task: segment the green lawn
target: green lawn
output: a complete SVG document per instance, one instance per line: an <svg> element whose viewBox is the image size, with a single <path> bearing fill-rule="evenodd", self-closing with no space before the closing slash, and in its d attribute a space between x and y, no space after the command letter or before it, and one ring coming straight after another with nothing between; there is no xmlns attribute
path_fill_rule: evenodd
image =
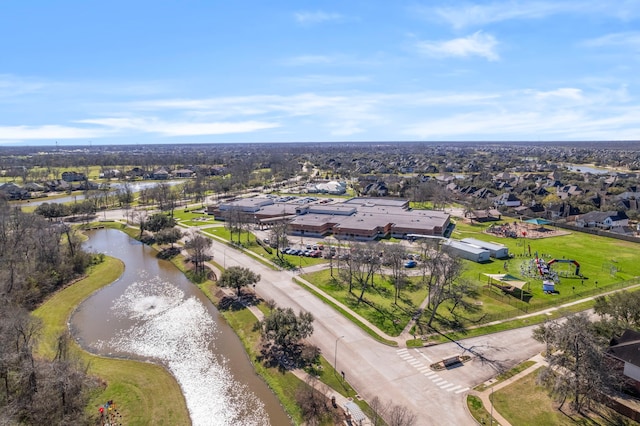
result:
<svg viewBox="0 0 640 426"><path fill-rule="evenodd" d="M506 261L507 271L504 260L495 260L482 264L466 261L463 277L475 282L482 291L480 301L482 305L482 312L468 317L467 325L471 325L475 322L484 322L500 320L557 305L637 283L640 275L640 263L635 261L637 244L610 238L575 232L566 235L537 239L526 239L501 238L483 231L491 225L457 223L453 236L457 239L471 237L486 241L497 242L506 245L515 257ZM560 294L545 294L542 289L542 283L539 275L523 274L529 267L533 258L528 256L529 245L532 253L544 254L547 261L554 259L572 259L579 262L582 277L574 276L575 265L566 263L555 263L552 268L560 273L560 282L556 287ZM528 282L522 295L517 289L513 294L503 292L498 288L488 286L488 279L484 274L493 274L506 272ZM447 309L442 309L438 312L447 318ZM526 249L527 256L522 256Z"/></svg>
<svg viewBox="0 0 640 426"><path fill-rule="evenodd" d="M353 293L349 293L347 285L342 283L339 279L332 279L329 269L303 275L306 280L312 283L368 320L389 335L396 336L400 334L416 310L427 294L426 288L416 286L419 277L411 277L412 284L401 292L397 305L394 302L394 287L386 278L376 276L374 288L369 288L364 295L365 302L358 303L359 289L354 285ZM334 277L338 276L337 268L334 267Z"/></svg>
<svg viewBox="0 0 640 426"><path fill-rule="evenodd" d="M494 408L513 425L524 426L552 425L563 426L574 426L578 425L591 426L601 425L606 426L611 426L624 424L629 425L637 425L639 424L623 417L605 407L598 406L596 411L589 412L585 415L575 414L564 414L557 409L557 404L548 396L547 391L536 383L537 371L493 393ZM568 401L565 405L565 412L569 409Z"/></svg>
<svg viewBox="0 0 640 426"><path fill-rule="evenodd" d="M588 302L552 314L483 327L483 323L505 320L608 291L627 287L640 281L640 263L633 261L638 245L616 239L575 232L566 235L537 239L521 239L503 238L483 232L491 225L458 223L453 236L457 239L472 237L487 241L494 241L506 245L515 256L507 261L501 260L480 264L464 260L465 268L462 277L476 284L481 293L478 301L479 311L471 314L457 309L454 316L450 311L451 305L448 301L439 308L434 325L439 329L445 330L462 326L467 329L449 336L456 339L539 323L544 320L591 307L593 302ZM374 307L356 303L357 297L348 293L343 285L329 277L327 270L303 276L308 280L370 321L390 335L397 335L410 318L412 310L426 297L426 290L419 291L403 290L403 302L395 306L392 298L393 288L380 277L376 277L378 291L366 293L366 298ZM540 277L533 268L529 277L526 273L533 258L528 256L529 245L533 256L536 251L547 259L573 259L579 262L581 277L574 276L575 268L574 264L557 262L552 266L560 275L560 282L556 287L560 294L544 294ZM483 274L508 273L528 282L521 294L516 288L514 293L504 292L497 287L488 285L488 278ZM426 309L415 331L417 335L429 333L423 326L430 313ZM436 341L443 339L435 336ZM526 249L527 256L522 255Z"/></svg>
<svg viewBox="0 0 640 426"><path fill-rule="evenodd" d="M72 340L72 351L79 356L89 367L89 373L99 377L107 384L93 393L88 409L91 414L97 414L97 407L110 399L116 402L126 424L131 425L142 425L153 424L164 425L189 424L189 416L181 390L173 377L163 367L149 363L101 357L92 355L82 350ZM109 284L119 277L123 270L123 263L113 258L106 258L105 262L92 268L88 277L58 292L32 313L43 320L42 336L35 352L40 356L50 358L54 356L57 336L67 330L67 321L72 311L81 301L100 288Z"/></svg>

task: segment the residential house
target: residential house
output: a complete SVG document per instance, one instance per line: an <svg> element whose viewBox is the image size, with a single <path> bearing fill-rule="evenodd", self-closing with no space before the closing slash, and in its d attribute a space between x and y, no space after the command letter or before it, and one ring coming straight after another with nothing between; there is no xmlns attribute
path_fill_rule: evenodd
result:
<svg viewBox="0 0 640 426"><path fill-rule="evenodd" d="M595 227L605 229L610 229L616 227L623 227L629 225L629 217L622 211L608 211L606 212L594 211L579 216L575 222L576 226L585 227Z"/></svg>
<svg viewBox="0 0 640 426"><path fill-rule="evenodd" d="M86 180L86 177L84 173L77 172L73 171L65 171L67 172L63 172L61 176L63 181L70 182L77 182Z"/></svg>
<svg viewBox="0 0 640 426"><path fill-rule="evenodd" d="M173 176L177 178L190 178L193 176L194 172L193 170L187 169L178 169L173 172Z"/></svg>
<svg viewBox="0 0 640 426"><path fill-rule="evenodd" d="M494 204L497 208L499 206L510 207L519 207L522 203L518 197L511 193L504 193L497 196L494 200Z"/></svg>
<svg viewBox="0 0 640 426"><path fill-rule="evenodd" d="M4 196L6 199L13 200L20 200L27 199L31 197L29 191L24 188L22 188L17 185L13 183L5 183L0 186L0 196Z"/></svg>
<svg viewBox="0 0 640 426"><path fill-rule="evenodd" d="M640 392L640 332L628 329L623 332L622 337L612 339L606 353L609 357L623 364L623 374L630 379L631 382L638 392Z"/></svg>
<svg viewBox="0 0 640 426"><path fill-rule="evenodd" d="M160 168L156 170L151 174L151 179L161 180L165 180L169 178L170 175L168 171L164 168Z"/></svg>

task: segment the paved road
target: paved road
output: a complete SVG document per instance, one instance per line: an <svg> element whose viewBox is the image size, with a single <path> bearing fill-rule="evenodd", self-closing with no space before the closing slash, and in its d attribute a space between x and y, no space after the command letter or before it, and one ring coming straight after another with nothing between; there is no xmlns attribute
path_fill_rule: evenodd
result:
<svg viewBox="0 0 640 426"><path fill-rule="evenodd" d="M459 342L415 349L389 347L376 341L329 306L293 282L294 272L272 270L256 260L214 239L211 252L217 262L226 266L240 266L247 267L260 274L262 279L256 287L257 294L265 299L274 299L279 306L312 312L315 318L312 342L317 345L330 363L337 362L337 371L344 371L346 378L365 400L370 400L377 396L384 402L391 400L395 404L405 405L419 417L418 425L450 424L461 425L473 425L477 424L466 411L466 393L470 388L495 376L500 368L508 368L539 353L544 347L531 338L531 327L523 328L465 340ZM472 355L472 360L457 368L434 372L428 367L435 362L453 355ZM110 211L106 213L107 219L123 219L123 211Z"/></svg>
<svg viewBox="0 0 640 426"><path fill-rule="evenodd" d="M337 370L345 372L346 378L367 401L377 396L384 401L391 400L396 404L405 405L418 415L420 425L446 424L471 425L476 424L466 411L465 395L470 388L495 376L499 367L507 368L540 352L543 346L531 339L531 328L526 328L430 347L415 349L389 347L375 341L360 329L329 306L293 282L293 273L286 271L274 271L255 260L215 240L211 250L217 262L232 266L248 267L261 275L262 279L255 289L262 298L275 300L279 306L312 312L315 318L312 342L320 347L326 359L331 363L337 362ZM472 355L472 360L460 367L435 373L429 368L430 364L450 356L463 354Z"/></svg>

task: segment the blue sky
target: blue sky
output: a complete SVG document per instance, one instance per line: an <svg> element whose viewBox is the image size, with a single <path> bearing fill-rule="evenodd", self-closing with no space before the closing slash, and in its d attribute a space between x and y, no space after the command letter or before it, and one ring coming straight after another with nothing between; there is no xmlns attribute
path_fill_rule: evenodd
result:
<svg viewBox="0 0 640 426"><path fill-rule="evenodd" d="M107 144L345 141L449 141L640 140L640 0L596 1L592 0L488 1L484 2L375 0L323 1L158 1L25 0L0 2L0 145Z"/></svg>

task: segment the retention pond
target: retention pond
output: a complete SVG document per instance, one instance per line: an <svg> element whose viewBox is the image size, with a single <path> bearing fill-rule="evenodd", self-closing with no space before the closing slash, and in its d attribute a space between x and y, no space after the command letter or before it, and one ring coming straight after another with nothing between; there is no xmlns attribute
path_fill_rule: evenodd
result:
<svg viewBox="0 0 640 426"><path fill-rule="evenodd" d="M119 231L106 229L91 232L86 246L88 250L116 257L125 262L125 272L119 280L95 293L80 305L71 318L71 329L75 337L84 348L99 355L152 361L164 365L178 381L184 394L193 425L283 425L292 423L275 396L254 370L238 338L206 296L169 262L157 259L153 250Z"/></svg>

